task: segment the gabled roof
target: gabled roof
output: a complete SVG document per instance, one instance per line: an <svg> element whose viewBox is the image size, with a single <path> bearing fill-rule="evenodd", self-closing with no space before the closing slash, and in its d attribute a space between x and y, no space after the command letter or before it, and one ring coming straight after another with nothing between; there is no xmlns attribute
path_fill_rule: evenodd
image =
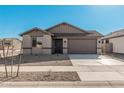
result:
<svg viewBox="0 0 124 93"><path fill-rule="evenodd" d="M120 30L113 32L112 32L101 39L106 39L118 37L124 36L124 29L120 29Z"/></svg>
<svg viewBox="0 0 124 93"><path fill-rule="evenodd" d="M89 33L83 29L80 28L70 24L66 22L62 22L62 23L55 25L45 30L48 31L49 31L54 28L58 27L62 25L67 25L73 28L77 29L82 33Z"/></svg>
<svg viewBox="0 0 124 93"><path fill-rule="evenodd" d="M51 32L51 34L53 30L52 29L56 28L62 25L66 25L69 26L78 30L77 34L75 30L75 33L67 33L69 32L65 33L53 33L59 36L69 36L67 35L72 36L85 36L83 35L88 36L93 36L100 37L104 36L95 30L88 30L88 31L75 26L65 22L58 24L47 29L45 30ZM80 32L79 33L79 31L80 31Z"/></svg>
<svg viewBox="0 0 124 93"><path fill-rule="evenodd" d="M20 34L20 36L22 36L32 32L33 31L39 31L49 35L54 35L52 33L45 31L39 28L35 27L36 28L33 28L27 31Z"/></svg>
<svg viewBox="0 0 124 93"><path fill-rule="evenodd" d="M21 36L31 33L33 31L43 32L43 33L54 36L89 36L102 37L103 35L98 32L94 30L87 30L81 29L68 23L64 22L59 24L58 24L49 28L45 30L43 30L39 28L36 27L29 30L25 32L24 32L21 34L19 35ZM56 29L57 28L56 32L54 29L55 28ZM63 29L64 26L66 28ZM67 31L65 29L69 29ZM63 31L65 32L60 32Z"/></svg>

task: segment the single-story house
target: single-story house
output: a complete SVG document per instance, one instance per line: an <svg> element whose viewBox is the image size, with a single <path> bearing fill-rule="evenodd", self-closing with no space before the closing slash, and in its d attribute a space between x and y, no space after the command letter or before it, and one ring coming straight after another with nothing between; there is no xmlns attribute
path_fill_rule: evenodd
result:
<svg viewBox="0 0 124 93"><path fill-rule="evenodd" d="M81 54L94 53L100 53L101 51L99 46L100 44L99 40L103 35L98 32L94 30L85 30L75 26L68 23L63 22L63 23L58 24L54 26L44 30L36 27L25 32L21 34L23 42L23 53L26 54L52 54L56 53L71 54L78 54L83 53Z"/></svg>
<svg viewBox="0 0 124 93"><path fill-rule="evenodd" d="M124 29L122 29L111 33L104 37L102 37L103 45L107 46L106 47L105 49L107 49L104 51L108 52L112 53L110 52L117 53L124 53Z"/></svg>
<svg viewBox="0 0 124 93"><path fill-rule="evenodd" d="M0 41L0 49L1 51L3 47L2 46L2 42L3 40L4 49L5 49L9 48L7 47L10 46L10 50L13 45L13 49L16 50L20 50L21 48L21 40L17 38L3 38L5 39L1 38Z"/></svg>
<svg viewBox="0 0 124 93"><path fill-rule="evenodd" d="M14 56L19 54L20 52L22 41L20 39L16 38L1 38L0 41L0 59L3 55L3 48L4 50L7 57L10 56L12 56L12 51L13 49L13 54ZM3 47L3 46L4 46L5 47Z"/></svg>

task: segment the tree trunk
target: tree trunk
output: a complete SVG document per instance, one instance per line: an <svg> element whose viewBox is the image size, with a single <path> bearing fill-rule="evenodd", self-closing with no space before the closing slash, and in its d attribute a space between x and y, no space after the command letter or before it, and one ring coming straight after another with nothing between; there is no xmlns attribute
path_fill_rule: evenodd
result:
<svg viewBox="0 0 124 93"><path fill-rule="evenodd" d="M2 46L3 52L3 56L5 67L6 77L8 77L7 67L7 63L6 58L4 45L4 40L2 40Z"/></svg>

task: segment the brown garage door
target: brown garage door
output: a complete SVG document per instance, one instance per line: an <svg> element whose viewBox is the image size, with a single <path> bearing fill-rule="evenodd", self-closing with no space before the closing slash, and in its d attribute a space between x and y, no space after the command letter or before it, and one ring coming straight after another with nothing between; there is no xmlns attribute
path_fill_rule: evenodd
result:
<svg viewBox="0 0 124 93"><path fill-rule="evenodd" d="M97 44L96 46L97 43L96 40L86 40L80 39L82 40L75 39L73 40L69 40L68 43L68 53L74 54L83 53L96 53L97 48Z"/></svg>

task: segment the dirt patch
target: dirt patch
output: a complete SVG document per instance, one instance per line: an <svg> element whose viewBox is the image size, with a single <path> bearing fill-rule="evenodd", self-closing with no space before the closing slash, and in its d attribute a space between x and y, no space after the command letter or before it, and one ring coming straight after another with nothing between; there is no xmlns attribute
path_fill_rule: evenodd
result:
<svg viewBox="0 0 124 93"><path fill-rule="evenodd" d="M63 55L59 54L58 56L56 55L24 55L22 56L22 60L21 65L24 66L72 66L72 64L68 56L69 55ZM15 66L18 62L19 57L17 56L15 56L14 59L14 64ZM12 58L8 58L8 65L10 65L11 59ZM3 60L0 60L0 65L3 65Z"/></svg>
<svg viewBox="0 0 124 93"><path fill-rule="evenodd" d="M0 72L0 81L4 81L2 82L7 81L14 81L12 82L17 81L80 81L80 79L77 73L78 72L21 72L19 73L19 77L15 77L14 76L16 76L16 73L13 73L13 76L14 77L10 77L6 78L5 75L5 73L4 72Z"/></svg>

